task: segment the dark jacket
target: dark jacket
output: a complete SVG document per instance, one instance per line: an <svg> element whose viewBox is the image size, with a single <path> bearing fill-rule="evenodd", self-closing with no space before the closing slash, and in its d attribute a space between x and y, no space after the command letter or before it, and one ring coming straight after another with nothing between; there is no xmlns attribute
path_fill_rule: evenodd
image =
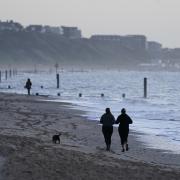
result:
<svg viewBox="0 0 180 180"><path fill-rule="evenodd" d="M129 124L132 124L133 122L131 118L126 114L123 114L119 115L115 123L118 124L119 124L119 128L122 128L124 130L129 130Z"/></svg>
<svg viewBox="0 0 180 180"><path fill-rule="evenodd" d="M26 83L25 87L28 89L31 89L32 84L30 80L29 79Z"/></svg>
<svg viewBox="0 0 180 180"><path fill-rule="evenodd" d="M103 124L103 126L113 126L114 122L115 124L115 119L113 115L110 113L106 113L102 115L100 121L101 124Z"/></svg>

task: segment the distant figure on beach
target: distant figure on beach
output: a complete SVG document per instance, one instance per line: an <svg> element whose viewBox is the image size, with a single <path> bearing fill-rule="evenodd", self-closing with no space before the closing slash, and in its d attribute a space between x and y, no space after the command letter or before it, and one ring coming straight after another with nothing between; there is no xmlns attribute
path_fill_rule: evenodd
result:
<svg viewBox="0 0 180 180"><path fill-rule="evenodd" d="M115 123L115 119L110 110L110 108L107 108L106 107L105 112L102 116L101 115L100 122L102 125L102 133L103 133L106 145L106 150L108 151L110 150L111 142L111 138L113 131L113 124Z"/></svg>
<svg viewBox="0 0 180 180"><path fill-rule="evenodd" d="M124 107L121 111L121 115L119 115L115 123L118 124L119 124L119 128L118 129L121 141L122 148L122 152L126 151L125 150L125 148L127 152L129 150L128 143L129 126L130 123L131 125L133 122L131 118L126 114L126 111Z"/></svg>
<svg viewBox="0 0 180 180"><path fill-rule="evenodd" d="M25 87L27 89L28 93L28 95L30 95L30 91L32 84L30 79L28 77Z"/></svg>

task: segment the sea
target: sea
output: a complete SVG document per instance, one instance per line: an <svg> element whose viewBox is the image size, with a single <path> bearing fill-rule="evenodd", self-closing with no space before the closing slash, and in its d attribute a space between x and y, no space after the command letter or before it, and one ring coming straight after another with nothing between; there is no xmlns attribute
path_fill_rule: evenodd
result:
<svg viewBox="0 0 180 180"><path fill-rule="evenodd" d="M106 70L64 70L59 72L60 78L59 90L57 87L56 74L48 71L34 72L25 72L21 71L16 75L5 79L5 75L2 74L0 86L0 92L16 93L21 94L27 94L27 90L24 88L27 78L30 78L32 82L32 88L31 93L35 95L37 92L40 95L47 95L51 97L53 101L67 102L73 104L72 108L83 110L85 119L98 121L105 110L105 108L109 107L116 118L120 113L122 108L126 108L127 114L132 118L133 123L130 127L130 131L136 131L137 138L148 147L153 148L160 149L166 152L180 154L180 76L180 72L162 72L138 71ZM144 78L147 77L147 98L144 98Z"/></svg>

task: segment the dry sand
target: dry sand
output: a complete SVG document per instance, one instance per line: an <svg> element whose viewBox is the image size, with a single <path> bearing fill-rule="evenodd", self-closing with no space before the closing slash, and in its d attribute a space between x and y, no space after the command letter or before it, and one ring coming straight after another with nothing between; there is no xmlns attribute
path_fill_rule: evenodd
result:
<svg viewBox="0 0 180 180"><path fill-rule="evenodd" d="M101 131L101 127L97 122L85 120L81 115L86 112L70 109L70 104L53 102L42 101L49 99L46 97L28 96L24 95L6 94L0 93L0 170L0 180L82 180L122 180L143 180L147 179L160 180L180 180L180 155L177 154L165 153L160 150L147 148L136 139L136 133L132 133L129 138L130 147L130 151L121 154L120 140L117 131L115 127L112 139L112 152L106 152L104 141ZM52 135L62 131L61 144L52 144Z"/></svg>

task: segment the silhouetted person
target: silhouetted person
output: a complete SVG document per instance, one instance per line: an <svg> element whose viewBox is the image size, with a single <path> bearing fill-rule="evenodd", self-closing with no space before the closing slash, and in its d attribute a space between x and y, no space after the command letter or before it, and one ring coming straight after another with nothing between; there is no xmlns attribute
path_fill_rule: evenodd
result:
<svg viewBox="0 0 180 180"><path fill-rule="evenodd" d="M28 95L30 95L30 91L32 84L30 79L27 79L27 81L25 87L27 89L28 93Z"/></svg>
<svg viewBox="0 0 180 180"><path fill-rule="evenodd" d="M113 115L111 114L110 109L111 108L106 108L105 112L106 111L103 115L102 115L100 119L100 123L102 124L102 130L104 137L106 145L106 150L108 151L110 150L111 142L111 138L113 131L113 124L115 123L115 119Z"/></svg>
<svg viewBox="0 0 180 180"><path fill-rule="evenodd" d="M133 122L131 118L126 114L126 110L123 108L121 111L121 115L119 115L115 123L118 124L119 124L119 128L118 129L121 141L122 148L122 152L126 151L125 150L125 147L127 152L129 148L128 145L128 140L129 128L129 124L132 124Z"/></svg>

